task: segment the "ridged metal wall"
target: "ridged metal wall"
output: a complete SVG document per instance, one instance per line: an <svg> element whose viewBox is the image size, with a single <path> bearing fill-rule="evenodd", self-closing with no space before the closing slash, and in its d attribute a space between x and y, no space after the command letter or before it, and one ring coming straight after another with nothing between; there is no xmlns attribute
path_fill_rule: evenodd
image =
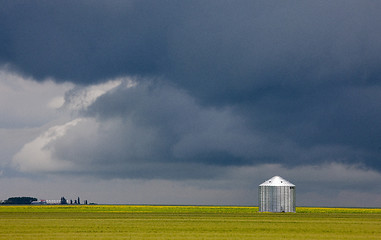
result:
<svg viewBox="0 0 381 240"><path fill-rule="evenodd" d="M295 212L295 186L259 186L259 212Z"/></svg>

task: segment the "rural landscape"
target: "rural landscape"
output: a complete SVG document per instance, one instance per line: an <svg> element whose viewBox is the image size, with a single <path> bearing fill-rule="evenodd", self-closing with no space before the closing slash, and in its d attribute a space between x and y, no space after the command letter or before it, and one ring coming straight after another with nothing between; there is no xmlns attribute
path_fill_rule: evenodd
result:
<svg viewBox="0 0 381 240"><path fill-rule="evenodd" d="M381 1L363 0L102 0L0 0L0 240L96 240L100 239L151 240L241 240L246 239L273 240L381 240Z"/></svg>
<svg viewBox="0 0 381 240"><path fill-rule="evenodd" d="M265 240L284 239L296 240L319 239L346 240L350 239L379 240L381 236L381 209L347 208L326 208L298 207L295 213L259 213L257 207L217 206L164 206L130 205L52 205L50 206L0 206L0 239L39 239L90 239L171 239L175 240L188 239L261 239Z"/></svg>

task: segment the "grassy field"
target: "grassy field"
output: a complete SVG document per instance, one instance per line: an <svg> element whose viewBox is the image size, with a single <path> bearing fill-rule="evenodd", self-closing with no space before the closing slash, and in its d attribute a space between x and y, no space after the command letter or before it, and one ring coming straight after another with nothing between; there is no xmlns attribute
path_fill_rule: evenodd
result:
<svg viewBox="0 0 381 240"><path fill-rule="evenodd" d="M119 206L107 205L68 206L58 205L56 206L0 206L0 239L138 239L272 239L336 239L381 239L381 209L333 208L297 208L297 213L258 213L258 207L215 207L193 206L135 206L123 205Z"/></svg>

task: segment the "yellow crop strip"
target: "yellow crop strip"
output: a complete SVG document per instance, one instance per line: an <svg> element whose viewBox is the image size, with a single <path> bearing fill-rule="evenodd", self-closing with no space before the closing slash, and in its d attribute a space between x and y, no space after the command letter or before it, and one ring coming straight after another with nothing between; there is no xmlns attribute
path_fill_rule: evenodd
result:
<svg viewBox="0 0 381 240"><path fill-rule="evenodd" d="M220 239L291 239L295 240L306 239L381 239L381 209L341 208L309 208L301 207L297 208L297 213L259 213L257 207L205 206L163 206L133 205L58 205L36 206L4 206L0 207L0 239L97 239Z"/></svg>

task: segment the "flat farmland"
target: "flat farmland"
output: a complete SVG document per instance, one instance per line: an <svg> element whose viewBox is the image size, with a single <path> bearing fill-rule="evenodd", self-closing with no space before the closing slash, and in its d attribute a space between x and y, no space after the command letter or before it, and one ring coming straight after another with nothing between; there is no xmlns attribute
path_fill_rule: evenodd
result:
<svg viewBox="0 0 381 240"><path fill-rule="evenodd" d="M4 206L0 207L0 239L273 239L336 239L381 239L381 209L341 208L297 208L297 213L259 213L257 207L187 206L151 206L119 205L83 205L29 206Z"/></svg>

